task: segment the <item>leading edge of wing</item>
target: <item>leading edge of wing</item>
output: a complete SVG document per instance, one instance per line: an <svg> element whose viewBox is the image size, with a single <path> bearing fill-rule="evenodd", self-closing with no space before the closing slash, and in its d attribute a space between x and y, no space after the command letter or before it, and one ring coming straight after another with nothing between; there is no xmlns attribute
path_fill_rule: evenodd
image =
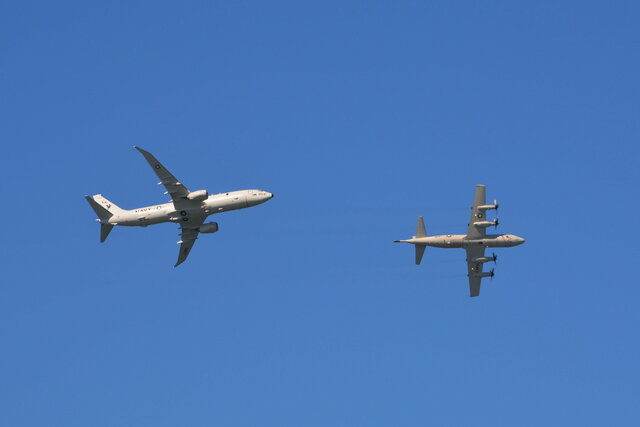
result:
<svg viewBox="0 0 640 427"><path fill-rule="evenodd" d="M147 161L160 180L160 184L164 185L164 186L174 202L179 201L189 194L189 190L160 162L149 152L137 146L134 146L144 157Z"/></svg>

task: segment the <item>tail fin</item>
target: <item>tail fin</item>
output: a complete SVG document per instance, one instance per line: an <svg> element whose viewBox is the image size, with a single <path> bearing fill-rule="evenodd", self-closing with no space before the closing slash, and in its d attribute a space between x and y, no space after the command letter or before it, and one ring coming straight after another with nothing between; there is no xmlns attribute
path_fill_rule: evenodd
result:
<svg viewBox="0 0 640 427"><path fill-rule="evenodd" d="M122 211L122 209L99 194L92 197L86 195L85 198L98 216L101 226L100 241L104 242L111 231L114 225L109 223L109 219L114 215Z"/></svg>
<svg viewBox="0 0 640 427"><path fill-rule="evenodd" d="M425 237L427 236L424 223L423 218L424 217L420 216L418 218L415 238L420 238Z"/></svg>

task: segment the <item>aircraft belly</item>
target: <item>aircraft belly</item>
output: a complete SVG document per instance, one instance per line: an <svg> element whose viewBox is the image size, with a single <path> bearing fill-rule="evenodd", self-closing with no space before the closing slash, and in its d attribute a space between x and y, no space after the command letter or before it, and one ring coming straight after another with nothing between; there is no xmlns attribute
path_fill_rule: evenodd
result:
<svg viewBox="0 0 640 427"><path fill-rule="evenodd" d="M444 238L433 241L426 243L430 246L442 248L461 248L465 247L465 241L458 239L451 239Z"/></svg>
<svg viewBox="0 0 640 427"><path fill-rule="evenodd" d="M148 219L148 224L150 225L157 224L170 221L166 215L161 215L163 216L155 216Z"/></svg>
<svg viewBox="0 0 640 427"><path fill-rule="evenodd" d="M488 247L503 247L505 246L504 242L499 241L494 239L482 239L480 240L471 240L466 242L468 243L464 246L467 247L471 247L475 246L484 247L490 248Z"/></svg>
<svg viewBox="0 0 640 427"><path fill-rule="evenodd" d="M429 244L429 246L430 246L442 248L462 248L464 247L463 243L459 242L449 242L451 243L443 242L445 243L437 242L439 243Z"/></svg>

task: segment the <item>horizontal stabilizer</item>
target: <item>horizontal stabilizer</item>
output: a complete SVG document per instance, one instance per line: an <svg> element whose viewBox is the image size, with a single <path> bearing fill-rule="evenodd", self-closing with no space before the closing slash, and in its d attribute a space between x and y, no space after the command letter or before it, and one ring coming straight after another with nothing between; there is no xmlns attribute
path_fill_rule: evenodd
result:
<svg viewBox="0 0 640 427"><path fill-rule="evenodd" d="M420 216L418 218L415 238L419 238L426 237L426 231L423 218L424 217Z"/></svg>
<svg viewBox="0 0 640 427"><path fill-rule="evenodd" d="M416 265L420 264L424 254L426 247L425 245L415 245L415 261Z"/></svg>
<svg viewBox="0 0 640 427"><path fill-rule="evenodd" d="M113 228L115 226L112 224L101 224L100 233L100 243L104 242Z"/></svg>

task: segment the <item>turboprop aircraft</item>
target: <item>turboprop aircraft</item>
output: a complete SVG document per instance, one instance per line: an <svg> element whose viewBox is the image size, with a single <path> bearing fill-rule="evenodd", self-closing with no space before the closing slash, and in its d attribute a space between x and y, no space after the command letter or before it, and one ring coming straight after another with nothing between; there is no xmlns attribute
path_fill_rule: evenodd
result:
<svg viewBox="0 0 640 427"><path fill-rule="evenodd" d="M498 226L499 221L497 217L492 222L486 219L486 211L493 210L497 211L499 206L495 200L493 205L486 205L486 186L477 184L467 235L449 235L427 236L422 215L418 219L416 235L406 240L396 240L395 242L412 243L415 247L415 263L420 265L426 246L445 248L465 248L467 256L468 273L470 292L470 297L479 296L481 280L484 277L494 277L494 268L487 272L483 272L483 265L488 262L496 262L498 256L494 253L489 257L484 256L485 248L494 247L510 247L519 245L525 242L523 238L510 234L490 235L486 234L486 228Z"/></svg>
<svg viewBox="0 0 640 427"><path fill-rule="evenodd" d="M214 233L218 231L218 224L214 222L204 223L208 216L217 213L251 207L265 202L273 198L273 194L262 190L243 190L209 195L207 190L190 191L179 181L150 153L138 147L134 147L144 156L160 180L159 185L163 184L172 199L172 202L129 210L122 209L99 194L85 197L98 216L101 227L100 242L104 242L114 226L146 226L160 223L171 222L179 224L181 231L180 249L178 258L174 268L184 262L200 233Z"/></svg>

